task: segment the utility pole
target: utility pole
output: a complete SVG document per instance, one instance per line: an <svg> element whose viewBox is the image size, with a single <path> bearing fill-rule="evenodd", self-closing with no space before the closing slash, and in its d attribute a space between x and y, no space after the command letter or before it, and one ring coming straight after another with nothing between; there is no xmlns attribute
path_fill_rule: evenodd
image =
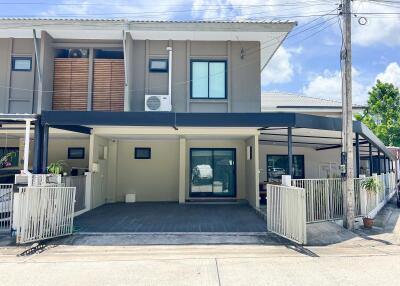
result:
<svg viewBox="0 0 400 286"><path fill-rule="evenodd" d="M350 230L354 229L354 183L353 140L352 100L352 63L351 40L351 0L342 0L343 35L343 41L344 41L341 53L342 71L342 157L342 173L344 214L343 223L344 227Z"/></svg>

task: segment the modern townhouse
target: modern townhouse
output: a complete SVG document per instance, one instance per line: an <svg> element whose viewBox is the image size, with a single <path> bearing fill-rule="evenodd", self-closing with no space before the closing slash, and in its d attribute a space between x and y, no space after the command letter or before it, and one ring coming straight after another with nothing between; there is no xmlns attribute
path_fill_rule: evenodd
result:
<svg viewBox="0 0 400 286"><path fill-rule="evenodd" d="M290 175L292 179L339 178L341 159L341 121L337 117L316 115L294 107L301 102L294 102L292 109L263 111L261 101L261 72L268 67L268 63L287 35L296 26L294 22L214 22L138 21L81 19L0 19L0 73L1 153L16 151L20 157L12 162L16 169L39 174L46 173L48 164L61 160L66 161L68 177L83 177L86 185L76 193L75 212L79 214L96 208L98 214L109 216L116 214L106 208L112 204L132 200L139 202L172 202L194 206L213 202L222 208L224 204L243 202L256 209L262 209L265 182L280 184L282 175ZM375 135L360 122L354 122L354 158L356 175L388 172L393 170L393 155ZM31 143L25 139L25 133L30 136ZM230 213L225 219L236 216ZM172 209L175 204L167 204Z"/></svg>

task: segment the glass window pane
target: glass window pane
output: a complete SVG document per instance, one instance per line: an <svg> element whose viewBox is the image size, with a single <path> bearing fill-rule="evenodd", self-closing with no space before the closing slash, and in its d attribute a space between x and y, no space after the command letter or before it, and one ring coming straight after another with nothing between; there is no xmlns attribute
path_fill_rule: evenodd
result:
<svg viewBox="0 0 400 286"><path fill-rule="evenodd" d="M191 183L191 193L198 194L211 194L213 191L213 159L211 150L191 150L191 168L192 172Z"/></svg>
<svg viewBox="0 0 400 286"><path fill-rule="evenodd" d="M288 155L267 155L267 174L268 182L281 183L281 175L289 174L288 165ZM293 155L293 179L304 179L304 155Z"/></svg>
<svg viewBox="0 0 400 286"><path fill-rule="evenodd" d="M225 63L223 62L211 62L209 68L210 72L209 77L209 97L212 98L225 98L225 91L226 85L225 78L226 80L225 71L226 73L225 67Z"/></svg>
<svg viewBox="0 0 400 286"><path fill-rule="evenodd" d="M235 196L235 161L234 154L233 150L214 150L214 172L213 193L217 195L228 196Z"/></svg>
<svg viewBox="0 0 400 286"><path fill-rule="evenodd" d="M31 58L13 58L13 65L12 69L15 71L30 71L31 69Z"/></svg>
<svg viewBox="0 0 400 286"><path fill-rule="evenodd" d="M163 59L155 60L157 59L154 59L150 60L150 71L162 71L167 72L168 70L168 60Z"/></svg>
<svg viewBox="0 0 400 286"><path fill-rule="evenodd" d="M208 98L208 62L192 62L192 98Z"/></svg>
<svg viewBox="0 0 400 286"><path fill-rule="evenodd" d="M300 179L304 178L304 167L303 169L304 163L304 157L300 155L294 155L293 158L293 179Z"/></svg>
<svg viewBox="0 0 400 286"><path fill-rule="evenodd" d="M151 159L151 148L145 147L136 147L135 150L135 159Z"/></svg>
<svg viewBox="0 0 400 286"><path fill-rule="evenodd" d="M267 172L268 182L279 183L281 182L281 176L287 174L288 162L288 158L287 156L277 155L268 155L267 158Z"/></svg>

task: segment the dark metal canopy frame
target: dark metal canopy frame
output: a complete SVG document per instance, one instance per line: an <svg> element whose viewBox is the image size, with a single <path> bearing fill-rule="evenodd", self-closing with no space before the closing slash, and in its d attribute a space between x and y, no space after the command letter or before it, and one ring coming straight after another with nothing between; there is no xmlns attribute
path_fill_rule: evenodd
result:
<svg viewBox="0 0 400 286"><path fill-rule="evenodd" d="M176 129L183 127L236 127L241 128L245 127L256 128L261 131L279 129L287 129L288 155L292 155L293 140L292 129L301 128L337 131L341 131L341 119L307 114L277 112L271 113L186 113L164 112L107 112L93 111L89 112L81 111L43 111L40 120L41 124L35 129L35 140L40 140L40 145L43 146L41 155L34 158L40 158L41 162L35 162L35 165L42 165L41 171L46 171L43 169L47 164L48 128L50 127L87 134L91 133L91 126L127 126L170 127ZM369 155L372 156L372 146L385 155L387 159L392 160L394 159L393 155L377 137L362 123L358 121L353 121L353 130L356 135L356 139L354 145L356 148L356 158L358 169L360 165L360 145L369 144ZM319 150L334 148L340 148L341 144L319 148ZM370 157L370 164L372 167L372 160ZM291 163L289 163L289 171L291 168ZM360 141L361 136L364 140Z"/></svg>

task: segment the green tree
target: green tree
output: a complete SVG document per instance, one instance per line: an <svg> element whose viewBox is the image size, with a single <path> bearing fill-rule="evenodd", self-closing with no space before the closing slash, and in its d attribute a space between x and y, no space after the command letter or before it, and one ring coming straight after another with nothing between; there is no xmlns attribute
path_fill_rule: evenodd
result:
<svg viewBox="0 0 400 286"><path fill-rule="evenodd" d="M400 97L399 88L389 83L384 83L378 80L376 84L369 93L369 97L367 107L364 112L355 116L357 120L361 121L371 129L382 141L387 146L400 146Z"/></svg>

